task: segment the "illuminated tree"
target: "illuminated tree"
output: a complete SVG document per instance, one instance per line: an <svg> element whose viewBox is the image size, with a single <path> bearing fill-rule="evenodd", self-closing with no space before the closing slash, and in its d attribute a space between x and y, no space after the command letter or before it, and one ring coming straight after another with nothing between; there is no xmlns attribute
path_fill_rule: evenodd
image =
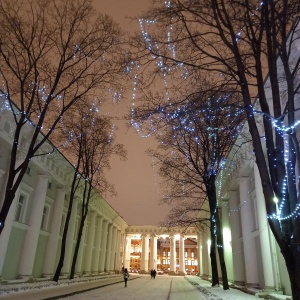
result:
<svg viewBox="0 0 300 300"><path fill-rule="evenodd" d="M169 192L165 195L164 201L173 204L175 200L179 200L181 209L175 208L170 212L181 214L178 220L181 224L200 222L194 214L190 214L196 209L200 210L206 197L208 199L210 216L211 249L210 249L212 272L212 286L219 284L216 254L216 249L218 249L224 289L229 289L223 250L223 239L218 209L216 181L217 174L224 164L227 155L239 133L244 116L239 104L239 95L232 93L205 91L194 93L185 99L178 100L164 107L160 106L150 108L149 104L144 104L146 108L143 112L143 105L137 108L136 113L144 117L151 111L150 115L152 126L161 129L155 133L160 143L157 152L152 153L159 162L160 168L160 173ZM207 85L203 88L208 89Z"/></svg>
<svg viewBox="0 0 300 300"><path fill-rule="evenodd" d="M115 143L114 133L114 127L107 117L101 116L96 105L90 106L87 101L81 99L66 115L63 128L68 142L65 146L64 153L65 151L73 162L74 160L74 174L71 189L68 209L62 239L62 243L59 262L54 276L52 281L58 281L64 261L67 235L71 213L74 201L75 194L80 192L81 206L81 213L74 253L69 278L74 279L76 262L86 218L88 214L91 199L97 194L109 193L114 194L114 187L105 179L104 170L110 168L109 159L112 155L116 155L122 159L125 159L126 155L123 145Z"/></svg>
<svg viewBox="0 0 300 300"><path fill-rule="evenodd" d="M193 81L196 73L204 70L219 79L220 83L240 90L252 140L253 149L262 182L264 197L269 225L284 257L288 271L291 284L293 299L300 300L300 254L299 250L300 238L300 227L299 174L300 164L299 137L297 130L299 91L299 67L300 63L299 48L299 20L300 2L295 0L271 1L241 1L219 0L200 1L190 0L172 0L163 2L153 0L153 6L140 21L142 28L145 50L151 53L151 61L156 60L158 69L167 74L179 68L188 80ZM278 201L278 212L276 208L275 197ZM268 74L267 84L263 81ZM258 122L264 124L258 127ZM254 98L257 100L254 107Z"/></svg>
<svg viewBox="0 0 300 300"><path fill-rule="evenodd" d="M80 0L51 0L47 1L39 0L0 0L0 74L1 78L0 95L9 102L9 108L14 116L14 124L11 124L14 135L9 164L8 177L4 193L4 200L0 215L0 234L4 227L6 218L17 189L21 182L30 161L37 153L43 144L50 138L65 112L80 98L89 96L89 100L96 97L96 91L100 89L103 97L108 90L118 90L120 82L117 77L120 73L119 44L120 30L108 16L96 15L90 1ZM12 100L17 105L18 109L14 106Z"/></svg>

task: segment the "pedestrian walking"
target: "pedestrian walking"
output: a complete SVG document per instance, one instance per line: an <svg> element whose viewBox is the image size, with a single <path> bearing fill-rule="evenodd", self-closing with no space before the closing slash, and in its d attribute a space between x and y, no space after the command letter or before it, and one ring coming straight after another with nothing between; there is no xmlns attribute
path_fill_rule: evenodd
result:
<svg viewBox="0 0 300 300"><path fill-rule="evenodd" d="M124 278L125 287L127 287L127 282L129 277L129 273L126 267L124 270L123 276Z"/></svg>

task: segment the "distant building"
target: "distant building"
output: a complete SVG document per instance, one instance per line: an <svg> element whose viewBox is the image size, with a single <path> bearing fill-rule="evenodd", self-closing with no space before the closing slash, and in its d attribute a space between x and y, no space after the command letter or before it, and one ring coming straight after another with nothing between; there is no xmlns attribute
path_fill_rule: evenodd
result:
<svg viewBox="0 0 300 300"><path fill-rule="evenodd" d="M185 275L186 274L198 274L198 253L197 232L195 228L190 228L182 232L182 229L178 228L169 229L155 226L129 226L126 231L127 243L127 247L125 257L125 267L130 268L131 272L148 273L149 270L154 269L158 270L162 273Z"/></svg>

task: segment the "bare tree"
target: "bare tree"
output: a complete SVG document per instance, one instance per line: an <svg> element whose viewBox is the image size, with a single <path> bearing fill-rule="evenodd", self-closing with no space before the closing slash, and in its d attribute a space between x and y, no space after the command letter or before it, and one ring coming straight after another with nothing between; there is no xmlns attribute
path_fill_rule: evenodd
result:
<svg viewBox="0 0 300 300"><path fill-rule="evenodd" d="M269 224L284 257L288 271L291 284L293 299L300 300L300 263L299 246L300 242L299 191L299 179L296 175L300 167L299 142L296 131L299 90L299 69L300 61L299 50L299 20L300 2L294 0L272 1L241 1L219 0L202 1L188 0L171 0L164 3L153 1L153 7L145 16L143 32L146 51L151 52L151 60L156 59L158 68L166 72L179 67L188 71L187 80L192 80L195 73L205 69L228 86L237 87L241 93L247 118L257 165L261 177ZM262 116L263 128L263 140L258 125L259 116ZM280 213L276 212L275 196L279 200ZM268 74L268 83L263 82ZM258 100L254 110L254 99ZM289 153L285 158L284 153Z"/></svg>
<svg viewBox="0 0 300 300"><path fill-rule="evenodd" d="M106 179L104 175L104 170L110 168L109 159L112 155L117 155L122 159L126 159L126 152L121 144L115 143L115 128L108 118L100 115L98 107L89 103L81 99L66 115L63 128L67 139L69 141L64 150L70 156L74 162L75 167L67 215L63 234L61 252L59 262L53 280L57 282L64 262L66 241L70 217L74 200L75 194L80 192L81 206L81 213L74 253L69 277L73 280L74 276L77 258L86 218L89 210L90 200L97 194L109 193L114 193L114 188Z"/></svg>
<svg viewBox="0 0 300 300"><path fill-rule="evenodd" d="M165 201L172 201L179 198L183 201L199 196L198 209L199 211L206 196L209 204L210 216L211 246L212 286L219 285L219 279L217 267L216 249L218 249L224 289L229 289L223 250L223 241L217 202L216 183L216 175L221 168L232 145L236 139L241 127L241 123L244 119L243 111L239 106L239 95L231 93L210 92L204 91L202 92L194 93L187 98L176 103L165 107L153 106L151 116L156 113L159 115L157 123L162 129L161 125L164 121L164 132L160 129L156 136L159 141L159 152L155 153L155 157L159 159L160 165L160 173L165 180L165 184L169 185L172 192L167 194ZM195 216L188 221L198 222ZM138 112L143 115L141 106ZM187 213L192 211L190 205ZM146 116L149 109L147 103ZM153 126L157 126L153 120ZM185 217L185 223L189 219Z"/></svg>
<svg viewBox="0 0 300 300"><path fill-rule="evenodd" d="M100 89L104 95L108 89L117 90L119 86L117 77L121 70L119 55L120 31L118 27L108 16L102 15L96 16L90 0L51 0L47 1L39 0L0 0L0 72L2 85L0 89L1 96L6 98L9 102L9 107L14 115L14 142L11 149L8 176L4 195L4 199L0 214L0 234L4 228L5 220L18 187L25 173L30 160L34 157L45 141L49 139L65 112L79 99L86 96L92 99L96 96L96 91ZM12 101L17 105L18 109L15 108Z"/></svg>

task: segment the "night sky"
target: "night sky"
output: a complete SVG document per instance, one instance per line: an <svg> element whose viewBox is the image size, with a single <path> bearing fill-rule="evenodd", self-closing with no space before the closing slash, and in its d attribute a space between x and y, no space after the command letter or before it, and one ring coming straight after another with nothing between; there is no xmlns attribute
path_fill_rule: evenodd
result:
<svg viewBox="0 0 300 300"><path fill-rule="evenodd" d="M130 225L156 225L165 218L168 212L168 207L158 204L162 194L158 183L159 179L155 171L151 165L151 158L144 153L149 147L156 148L154 138L143 138L132 128L128 130L122 120L115 122L119 129L117 133L117 142L123 143L128 152L127 161L123 162L113 158L111 165L112 169L107 175L108 180L115 185L116 190L118 194L117 197L106 196L105 198L112 206L124 219ZM118 22L123 30L133 31L139 29L138 23L126 18L138 16L145 9L150 2L149 0L94 0L94 4L96 9L101 12L110 15L114 20ZM132 93L129 92L124 98L121 104L111 110L112 115L122 116L128 111L131 105Z"/></svg>

